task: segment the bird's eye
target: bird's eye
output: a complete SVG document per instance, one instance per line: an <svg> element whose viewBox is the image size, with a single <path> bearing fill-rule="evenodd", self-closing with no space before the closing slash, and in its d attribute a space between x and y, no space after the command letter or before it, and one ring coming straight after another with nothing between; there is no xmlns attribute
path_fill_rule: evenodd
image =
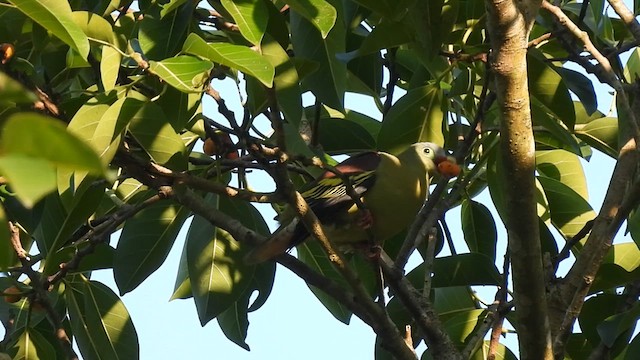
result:
<svg viewBox="0 0 640 360"><path fill-rule="evenodd" d="M424 148L424 150L423 150L425 154L429 154L431 153L431 149L429 148Z"/></svg>

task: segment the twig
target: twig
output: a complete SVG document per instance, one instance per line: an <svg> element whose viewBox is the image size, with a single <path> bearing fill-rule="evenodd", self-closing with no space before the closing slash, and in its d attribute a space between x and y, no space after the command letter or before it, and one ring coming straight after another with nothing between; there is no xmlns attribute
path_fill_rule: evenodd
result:
<svg viewBox="0 0 640 360"><path fill-rule="evenodd" d="M622 0L608 0L608 2L616 13L625 24L636 41L636 42L640 42L640 24L633 13L630 10L624 3Z"/></svg>

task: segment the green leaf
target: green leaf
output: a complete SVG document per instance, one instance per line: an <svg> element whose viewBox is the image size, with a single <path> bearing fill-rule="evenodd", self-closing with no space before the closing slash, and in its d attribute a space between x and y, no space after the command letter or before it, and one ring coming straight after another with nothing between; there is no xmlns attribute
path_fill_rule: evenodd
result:
<svg viewBox="0 0 640 360"><path fill-rule="evenodd" d="M181 299L185 299L193 297L189 275L188 271L187 254L187 242L185 242L182 250L175 282L174 286L174 290L169 300Z"/></svg>
<svg viewBox="0 0 640 360"><path fill-rule="evenodd" d="M586 124L576 126L575 132L578 137L595 148L610 156L617 159L618 139L618 119L613 117L604 117L592 120Z"/></svg>
<svg viewBox="0 0 640 360"><path fill-rule="evenodd" d="M376 147L376 141L367 130L356 122L343 119L325 118L321 118L319 128L319 140L323 147L323 150L329 154L340 154L374 150Z"/></svg>
<svg viewBox="0 0 640 360"><path fill-rule="evenodd" d="M76 25L85 33L88 38L94 39L109 43L115 46L118 46L118 41L111 24L104 18L95 13L84 11L76 11L72 13L72 18Z"/></svg>
<svg viewBox="0 0 640 360"><path fill-rule="evenodd" d="M562 77L544 62L540 60L535 56L527 56L527 67L529 79L529 89L532 97L536 98L543 105L555 114L557 118L565 124L568 129L573 129L576 119L575 113L569 90L562 80Z"/></svg>
<svg viewBox="0 0 640 360"><path fill-rule="evenodd" d="M119 73L120 66L122 58L121 54L114 49L108 46L102 46L102 57L100 63L100 72L102 85L105 92L107 92L114 89L116 84Z"/></svg>
<svg viewBox="0 0 640 360"><path fill-rule="evenodd" d="M275 69L274 85L279 106L284 114L286 120L294 124L299 124L302 117L302 91L299 84L300 80L294 64L284 49L271 36L266 35L263 41L262 48L262 54L271 64Z"/></svg>
<svg viewBox="0 0 640 360"><path fill-rule="evenodd" d="M286 0L286 2L296 14L300 15L312 24L320 32L322 39L325 39L336 23L337 17L337 13L335 8L331 4L324 0Z"/></svg>
<svg viewBox="0 0 640 360"><path fill-rule="evenodd" d="M632 83L636 81L636 79L640 78L640 49L636 48L630 55L624 68L624 76L628 83Z"/></svg>
<svg viewBox="0 0 640 360"><path fill-rule="evenodd" d="M540 151L536 151L536 168L540 174L561 182L571 188L586 200L589 199L586 179L582 165L578 156L565 150L544 150Z"/></svg>
<svg viewBox="0 0 640 360"><path fill-rule="evenodd" d="M586 222L595 218L596 214L586 200L574 190L561 182L547 177L541 176L537 180L541 183L549 203L551 220L554 225L560 232L567 239L576 235L584 226Z"/></svg>
<svg viewBox="0 0 640 360"><path fill-rule="evenodd" d="M383 121L381 130L377 140L380 150L392 153L397 153L413 143L427 141L433 142L440 145L444 145L444 137L442 131L445 111L446 107L442 90L434 85L428 85L410 90L392 106Z"/></svg>
<svg viewBox="0 0 640 360"><path fill-rule="evenodd" d="M181 55L176 57L165 59L159 62L154 61L150 61L150 66L149 70L154 73L173 87L183 92L201 92L208 79L208 74L212 67L212 63L192 56Z"/></svg>
<svg viewBox="0 0 640 360"><path fill-rule="evenodd" d="M28 16L34 21L75 50L83 59L87 59L90 48L87 37L73 19L71 8L69 2L53 0L10 0L20 11Z"/></svg>
<svg viewBox="0 0 640 360"><path fill-rule="evenodd" d="M137 334L128 312L122 302L114 292L103 284L96 281L89 281L80 274L66 283L65 296L72 330L83 358L87 360L98 359L139 359L139 346Z"/></svg>
<svg viewBox="0 0 640 360"><path fill-rule="evenodd" d="M83 140L99 154L104 165L109 164L115 155L126 127L136 111L142 106L142 102L128 98L121 98L111 105L102 103L97 99L89 100L87 104L83 105L73 117L68 126L68 130Z"/></svg>
<svg viewBox="0 0 640 360"><path fill-rule="evenodd" d="M432 300L434 308L442 320L452 317L461 312L465 312L477 308L477 306L474 295L469 286L453 286L449 287L442 287L432 288L433 297Z"/></svg>
<svg viewBox="0 0 640 360"><path fill-rule="evenodd" d="M461 312L443 322L443 326L446 330L450 337L455 343L462 344L468 336L472 334L478 325L478 323L483 321L486 315L487 309L473 309Z"/></svg>
<svg viewBox="0 0 640 360"><path fill-rule="evenodd" d="M202 112L202 93L185 93L180 91L173 87L169 87L155 103L159 105L162 109L171 124L175 130L179 130L184 129L191 120L198 114Z"/></svg>
<svg viewBox="0 0 640 360"><path fill-rule="evenodd" d="M265 33L268 22L268 10L263 0L222 0L221 2L225 9L230 13L239 29L241 34L250 42L259 47Z"/></svg>
<svg viewBox="0 0 640 360"><path fill-rule="evenodd" d="M271 63L261 55L247 47L225 43L207 43L195 33L190 33L184 44L182 50L186 53L203 57L217 63L237 69L248 75L253 76L266 86L271 87L273 83L273 79L275 75L275 70Z"/></svg>
<svg viewBox="0 0 640 360"><path fill-rule="evenodd" d="M471 252L477 252L486 255L491 259L495 260L496 254L497 229L492 215L488 208L482 204L472 200L464 200L462 204L461 214L462 218L462 229L465 240Z"/></svg>
<svg viewBox="0 0 640 360"><path fill-rule="evenodd" d="M92 174L101 175L104 170L96 153L87 145L71 133L67 131L63 123L56 119L33 113L18 113L11 116L5 123L1 137L2 149L6 155L20 155L31 158L48 161L53 166L78 170L85 170Z"/></svg>
<svg viewBox="0 0 640 360"><path fill-rule="evenodd" d="M131 118L129 129L130 133L144 149L153 161L167 166L175 170L181 170L186 168L186 149L181 137L171 125L162 110L157 104L150 102L139 102L133 99L133 102L137 102L132 109L136 113L128 114Z"/></svg>
<svg viewBox="0 0 640 360"><path fill-rule="evenodd" d="M603 264L614 264L628 272L632 272L640 267L640 251L637 244L634 242L626 242L612 245L603 260Z"/></svg>
<svg viewBox="0 0 640 360"><path fill-rule="evenodd" d="M630 342L623 360L634 360L634 359L640 351L640 335L637 334L631 342Z"/></svg>
<svg viewBox="0 0 640 360"><path fill-rule="evenodd" d="M346 64L336 58L336 54L345 52L345 30L344 25L341 21L337 21L333 29L329 35L323 38L316 28L296 12L292 12L290 16L291 38L296 57L319 65L318 69L302 78L304 88L312 91L319 101L334 109L341 111L344 106L344 95L346 87L347 68Z"/></svg>
<svg viewBox="0 0 640 360"><path fill-rule="evenodd" d="M500 285L502 281L501 276L491 258L483 254L477 253L467 253L436 258L433 265L432 287L443 287L469 285ZM425 272L423 263L409 273L406 277L414 284L422 284Z"/></svg>
<svg viewBox="0 0 640 360"><path fill-rule="evenodd" d="M41 199L56 188L56 172L55 168L50 162L43 159L35 158L17 154L15 155L7 155L0 157L0 172L8 181L16 195L25 206L30 208Z"/></svg>
<svg viewBox="0 0 640 360"><path fill-rule="evenodd" d="M629 331L633 332L640 316L640 306L636 303L631 309L614 315L607 318L597 326L597 331L604 344L609 348L613 347L616 341L620 336Z"/></svg>
<svg viewBox="0 0 640 360"><path fill-rule="evenodd" d="M298 258L316 272L321 275L330 279L347 288L349 287L346 281L333 266L324 252L316 241L307 241L297 246ZM351 319L352 312L340 302L335 299L316 287L307 284L309 288L327 310L339 321L348 325Z"/></svg>
<svg viewBox="0 0 640 360"><path fill-rule="evenodd" d="M166 258L174 242L179 231L186 219L190 215L190 211L184 207L165 202L159 202L139 212L126 222L119 239L114 259L114 278L121 295L129 292L142 283L146 278L160 267Z"/></svg>
<svg viewBox="0 0 640 360"><path fill-rule="evenodd" d="M160 19L150 14L146 14L140 23L138 36L140 47L146 57L152 60L160 60L175 55L180 49L188 33L191 24L196 3L191 1L181 6L177 11L172 12Z"/></svg>
<svg viewBox="0 0 640 360"><path fill-rule="evenodd" d="M245 342L249 325L247 308L249 304L249 296L245 296L233 304L227 309L217 316L217 320L220 327L226 337L233 342L244 349L250 351L249 345Z"/></svg>
<svg viewBox="0 0 640 360"><path fill-rule="evenodd" d="M553 69L561 76L569 90L571 90L578 98L589 115L593 113L597 110L597 99L593 84L585 75L576 71L562 67L554 67Z"/></svg>
<svg viewBox="0 0 640 360"><path fill-rule="evenodd" d="M34 329L25 329L17 340L17 341L13 346L17 348L17 352L13 359L20 360L53 359L56 357L53 345L46 340L39 332Z"/></svg>
<svg viewBox="0 0 640 360"><path fill-rule="evenodd" d="M242 297L253 282L256 266L245 265L244 259L246 252L232 236L225 230L217 228L204 218L196 215L194 218L187 234L187 246L186 250L189 276L192 292L200 321L203 326L211 320L233 307L239 306L238 302ZM206 198L210 204L215 205L223 212L241 221L244 225L261 233L266 233L268 229L261 216L253 206L245 202L224 197L210 196ZM248 299L242 311L246 311L248 304ZM237 315L238 310L231 310Z"/></svg>
<svg viewBox="0 0 640 360"><path fill-rule="evenodd" d="M29 104L37 101L37 97L33 93L29 91L19 82L10 77L3 72L0 72L0 91L3 95L0 99L0 111L2 106L7 105L12 107L16 104Z"/></svg>

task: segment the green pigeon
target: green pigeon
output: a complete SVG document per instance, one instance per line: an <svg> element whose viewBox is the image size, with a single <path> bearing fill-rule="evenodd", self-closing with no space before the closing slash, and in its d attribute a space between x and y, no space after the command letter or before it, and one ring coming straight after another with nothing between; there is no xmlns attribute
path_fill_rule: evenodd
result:
<svg viewBox="0 0 640 360"><path fill-rule="evenodd" d="M412 222L428 195L430 178L438 173L448 177L457 176L459 171L454 158L450 156L439 145L429 142L420 142L412 145L396 156L383 152L366 152L351 157L334 167L348 177L355 191L360 197L367 210L363 213L348 194L344 182L332 172L326 172L300 190L301 194L322 224L326 235L332 242L341 248L367 243L372 233L376 242L381 243L399 233ZM258 263L266 261L305 241L310 235L303 223L290 210L286 210L280 215L281 226L268 240L249 252L245 260L249 263Z"/></svg>

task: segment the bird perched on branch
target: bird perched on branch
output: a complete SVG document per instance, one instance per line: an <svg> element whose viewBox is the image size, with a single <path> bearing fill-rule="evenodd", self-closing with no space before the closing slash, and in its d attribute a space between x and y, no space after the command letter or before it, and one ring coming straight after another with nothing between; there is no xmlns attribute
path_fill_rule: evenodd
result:
<svg viewBox="0 0 640 360"><path fill-rule="evenodd" d="M367 243L373 234L375 241L380 243L400 232L412 222L428 194L430 178L438 173L448 177L458 176L460 169L453 159L441 147L433 143L421 142L412 145L397 156L382 152L367 152L356 155L337 165L335 169L348 178L355 193L361 200L366 210L361 212L353 198L349 195L347 187L340 176L328 171L301 189L301 194L322 224L326 235L333 243L339 246ZM282 225L271 238L251 251L246 258L247 263L259 263L270 259L303 242L310 234L302 222L296 217L290 209L280 215Z"/></svg>

